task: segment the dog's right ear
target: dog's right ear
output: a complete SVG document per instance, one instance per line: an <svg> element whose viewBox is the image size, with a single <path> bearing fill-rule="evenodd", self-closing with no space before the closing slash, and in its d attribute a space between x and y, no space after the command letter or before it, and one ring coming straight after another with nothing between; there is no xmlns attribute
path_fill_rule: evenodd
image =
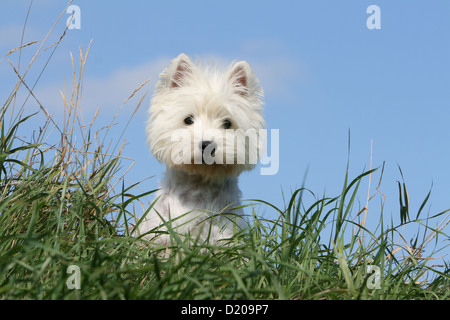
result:
<svg viewBox="0 0 450 320"><path fill-rule="evenodd" d="M169 88L177 88L182 86L186 84L187 79L191 76L193 68L193 64L190 58L185 53L181 53L177 58L173 59L169 68L167 76L168 84Z"/></svg>

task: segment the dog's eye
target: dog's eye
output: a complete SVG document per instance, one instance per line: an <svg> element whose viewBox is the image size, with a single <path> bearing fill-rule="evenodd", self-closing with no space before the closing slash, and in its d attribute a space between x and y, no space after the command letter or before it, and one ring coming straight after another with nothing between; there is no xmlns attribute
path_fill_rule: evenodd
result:
<svg viewBox="0 0 450 320"><path fill-rule="evenodd" d="M187 125L190 125L194 123L193 117L191 116L188 117L184 119L184 123Z"/></svg>
<svg viewBox="0 0 450 320"><path fill-rule="evenodd" d="M223 126L225 129L229 129L232 125L230 121L228 120L224 120L223 125Z"/></svg>

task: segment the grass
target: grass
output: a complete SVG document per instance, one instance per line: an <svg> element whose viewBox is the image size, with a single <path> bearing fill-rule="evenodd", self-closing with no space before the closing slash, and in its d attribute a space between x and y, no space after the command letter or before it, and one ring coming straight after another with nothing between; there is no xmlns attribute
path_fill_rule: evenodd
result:
<svg viewBox="0 0 450 320"><path fill-rule="evenodd" d="M41 104L33 92L34 85L28 85L27 74L37 57L41 57L42 43L24 73L10 61L12 71L17 77L17 84L1 106L0 117L0 299L334 299L450 299L450 274L448 260L437 266L432 263L448 246L449 210L423 217L430 195L429 193L415 213L410 207L406 184L399 184L400 222L395 225L393 217L385 217L383 201L378 212L370 213L381 217L373 231L366 226L369 203L382 194L378 187L373 195L369 188L365 206L359 205L362 183L377 176L381 182L383 167L366 171L352 179L346 169L341 194L332 197L318 196L303 186L287 198L285 207L279 208L263 200L254 200L246 207L250 227L220 246L181 239L169 228L174 243L170 248L160 247L135 235L134 230L139 222L140 207L147 212L151 206L146 202L155 190L139 191L139 183L130 185L126 182L122 141L109 139L111 125L96 130L95 119L85 124L81 112L82 79L88 52L80 49L78 70L72 57L73 89L70 95L62 94L65 115L62 125L58 125ZM39 105L39 111L26 115L17 98L22 91ZM38 45L34 42L10 50L6 58ZM26 138L21 138L28 127L33 126L37 133ZM262 209L277 219L265 219L257 214ZM42 115L46 119L40 127L35 124ZM74 265L79 268L79 278L71 271ZM410 229L414 235L412 241L405 240ZM56 49L63 36L49 48ZM141 106L145 93L137 104L136 109ZM138 93L141 86L131 96Z"/></svg>

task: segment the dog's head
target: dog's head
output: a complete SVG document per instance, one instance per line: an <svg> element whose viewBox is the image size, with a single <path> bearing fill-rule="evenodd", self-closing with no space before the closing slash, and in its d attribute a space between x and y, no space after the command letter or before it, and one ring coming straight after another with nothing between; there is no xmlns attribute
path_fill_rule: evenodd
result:
<svg viewBox="0 0 450 320"><path fill-rule="evenodd" d="M150 106L150 118L147 125L147 140L152 152L159 161L164 163L169 167L179 168L193 174L198 174L209 178L238 175L244 170L253 169L262 153L263 137L260 130L264 128L263 109L263 92L248 63L244 61L233 63L225 71L208 65L194 64L186 54L180 54L161 74Z"/></svg>

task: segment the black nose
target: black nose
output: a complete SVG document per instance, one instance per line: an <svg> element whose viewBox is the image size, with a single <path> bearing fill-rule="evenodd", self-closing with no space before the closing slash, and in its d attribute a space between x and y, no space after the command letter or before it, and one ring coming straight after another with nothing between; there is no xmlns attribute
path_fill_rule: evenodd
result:
<svg viewBox="0 0 450 320"><path fill-rule="evenodd" d="M213 147L211 151L206 154L209 156L214 156L215 154L215 145L213 141L201 141L200 146L203 154L205 153L205 149L210 145Z"/></svg>
<svg viewBox="0 0 450 320"><path fill-rule="evenodd" d="M202 151L204 151L206 147L212 143L211 141L202 141L201 143L201 147Z"/></svg>

